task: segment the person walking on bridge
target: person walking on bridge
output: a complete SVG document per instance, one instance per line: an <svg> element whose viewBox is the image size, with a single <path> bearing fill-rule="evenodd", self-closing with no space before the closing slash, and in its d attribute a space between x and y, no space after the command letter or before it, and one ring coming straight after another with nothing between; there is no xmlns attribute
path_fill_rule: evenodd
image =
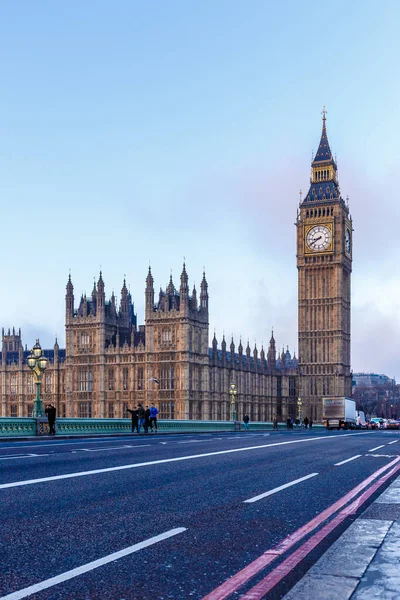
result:
<svg viewBox="0 0 400 600"><path fill-rule="evenodd" d="M137 407L135 407L131 410L132 409L127 409L127 413L131 413L131 432L134 433L136 428L137 432L138 430L138 411Z"/></svg>
<svg viewBox="0 0 400 600"><path fill-rule="evenodd" d="M157 422L157 416L159 411L158 410L154 404L155 403L151 403L150 410L150 425L152 432L153 430L153 425L156 432L158 431Z"/></svg>
<svg viewBox="0 0 400 600"><path fill-rule="evenodd" d="M56 409L54 405L52 404L48 404L45 410L45 414L47 415L49 427L49 434L51 435L55 435L56 433L55 429L56 413Z"/></svg>

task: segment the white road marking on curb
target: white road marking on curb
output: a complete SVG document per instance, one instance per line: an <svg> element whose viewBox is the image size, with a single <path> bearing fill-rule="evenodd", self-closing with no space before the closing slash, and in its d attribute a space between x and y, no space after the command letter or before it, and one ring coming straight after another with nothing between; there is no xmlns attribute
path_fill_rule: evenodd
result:
<svg viewBox="0 0 400 600"><path fill-rule="evenodd" d="M282 490L292 486L309 479L318 475L318 473L313 473L306 476L293 481L273 489L269 491L259 495L243 501L245 503L253 503L259 500L272 495Z"/></svg>
<svg viewBox="0 0 400 600"><path fill-rule="evenodd" d="M384 447L386 445L381 445L379 446L374 448L368 451L368 452L372 452L379 449Z"/></svg>
<svg viewBox="0 0 400 600"><path fill-rule="evenodd" d="M76 577L87 572L136 552L142 549L186 531L187 528L179 527L134 545L78 567L56 576L18 591L12 593L2 597L0 600L19 600L36 593L54 586L58 584Z"/></svg>
<svg viewBox="0 0 400 600"><path fill-rule="evenodd" d="M248 451L259 450L266 448L310 442L332 440L337 437L343 438L349 436L362 434L339 434L328 436L298 439L254 446L217 451L194 455L184 456L166 459L161 459L157 460L105 468L81 472L70 473L66 474L29 480L25 480L3 484L0 485L0 489L4 489L51 481L73 478L97 474L117 471L150 466L154 465L163 464L208 457Z"/></svg>
<svg viewBox="0 0 400 600"><path fill-rule="evenodd" d="M398 440L395 440L391 442L390 441L388 445L390 445L398 442Z"/></svg>
<svg viewBox="0 0 400 600"><path fill-rule="evenodd" d="M357 455L350 458L340 462L334 464L334 466L339 466L354 460L362 456L363 455Z"/></svg>

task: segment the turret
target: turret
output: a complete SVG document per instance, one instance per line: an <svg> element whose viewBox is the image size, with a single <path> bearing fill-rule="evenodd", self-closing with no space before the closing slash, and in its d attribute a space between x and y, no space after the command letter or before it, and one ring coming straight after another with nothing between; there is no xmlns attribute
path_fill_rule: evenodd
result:
<svg viewBox="0 0 400 600"><path fill-rule="evenodd" d="M180 281L181 281L180 288L180 308L181 312L186 312L188 308L189 302L189 297L188 276L186 270L185 262L184 261Z"/></svg>
<svg viewBox="0 0 400 600"><path fill-rule="evenodd" d="M55 338L54 349L54 362L55 364L58 363L59 353L59 347L57 337Z"/></svg>
<svg viewBox="0 0 400 600"><path fill-rule="evenodd" d="M208 286L205 275L205 272L203 272L203 278L201 284L200 305L201 310L207 312L208 312Z"/></svg>
<svg viewBox="0 0 400 600"><path fill-rule="evenodd" d="M270 369L274 369L276 365L276 349L274 336L272 331L269 347L267 355L267 360L268 366Z"/></svg>
<svg viewBox="0 0 400 600"><path fill-rule="evenodd" d="M123 281L123 286L121 290L120 311L121 318L122 317L127 319L129 315L129 295L128 290L126 286L126 282L125 277Z"/></svg>
<svg viewBox="0 0 400 600"><path fill-rule="evenodd" d="M96 283L94 279L94 283L92 293L92 302L91 313L92 315L96 315L97 297Z"/></svg>
<svg viewBox="0 0 400 600"><path fill-rule="evenodd" d="M282 369L284 370L286 367L286 357L285 352L283 347L282 350L281 357L281 361Z"/></svg>
<svg viewBox="0 0 400 600"><path fill-rule="evenodd" d="M223 335L223 339L221 344L222 354L225 355L226 355L226 344L225 335Z"/></svg>
<svg viewBox="0 0 400 600"><path fill-rule="evenodd" d="M69 275L68 282L66 288L66 294L65 298L66 302L66 319L68 320L73 317L74 311L74 302L73 285L71 279L71 275Z"/></svg>
<svg viewBox="0 0 400 600"><path fill-rule="evenodd" d="M218 343L216 338L215 331L214 332L214 336L212 342L212 347L213 355L216 356L217 352Z"/></svg>
<svg viewBox="0 0 400 600"><path fill-rule="evenodd" d="M194 285L192 293L191 304L191 309L197 311L198 307L197 300L197 292L195 286L196 285Z"/></svg>
<svg viewBox="0 0 400 600"><path fill-rule="evenodd" d="M152 275L150 265L149 267L148 274L146 278L145 299L145 306L146 318L148 318L152 313L154 309L154 280Z"/></svg>
<svg viewBox="0 0 400 600"><path fill-rule="evenodd" d="M105 289L104 282L102 276L102 272L100 271L99 279L97 285L97 310L100 318L105 316L105 294L104 287Z"/></svg>
<svg viewBox="0 0 400 600"><path fill-rule="evenodd" d="M231 361L233 364L234 360L235 350L235 346L233 338L233 335L232 337L230 347Z"/></svg>
<svg viewBox="0 0 400 600"><path fill-rule="evenodd" d="M110 309L110 316L115 319L117 317L116 302L116 298L114 294L114 291L112 291Z"/></svg>

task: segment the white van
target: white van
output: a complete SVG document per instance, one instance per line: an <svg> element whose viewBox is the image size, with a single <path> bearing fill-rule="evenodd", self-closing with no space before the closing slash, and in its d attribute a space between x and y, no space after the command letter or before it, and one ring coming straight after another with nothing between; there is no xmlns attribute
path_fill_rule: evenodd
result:
<svg viewBox="0 0 400 600"><path fill-rule="evenodd" d="M365 429L367 426L365 417L365 413L362 411L358 411L357 409L356 413L357 425L358 428Z"/></svg>

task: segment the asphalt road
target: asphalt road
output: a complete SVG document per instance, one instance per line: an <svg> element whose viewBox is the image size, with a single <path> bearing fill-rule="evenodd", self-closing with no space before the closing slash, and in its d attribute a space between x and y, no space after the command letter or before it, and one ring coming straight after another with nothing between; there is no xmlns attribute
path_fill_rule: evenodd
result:
<svg viewBox="0 0 400 600"><path fill-rule="evenodd" d="M1 522L0 561L0 600L37 599L201 600L207 596L213 600L212 591L325 510L379 469L388 465L400 455L400 431L347 432L286 432L184 435L141 434L114 438L69 440L45 439L38 441L0 443L0 500ZM270 567L254 574L254 578L225 598L242 598ZM267 598L279 598L294 584L295 576L284 580ZM318 558L315 552L308 561ZM295 577L302 577L300 568Z"/></svg>

